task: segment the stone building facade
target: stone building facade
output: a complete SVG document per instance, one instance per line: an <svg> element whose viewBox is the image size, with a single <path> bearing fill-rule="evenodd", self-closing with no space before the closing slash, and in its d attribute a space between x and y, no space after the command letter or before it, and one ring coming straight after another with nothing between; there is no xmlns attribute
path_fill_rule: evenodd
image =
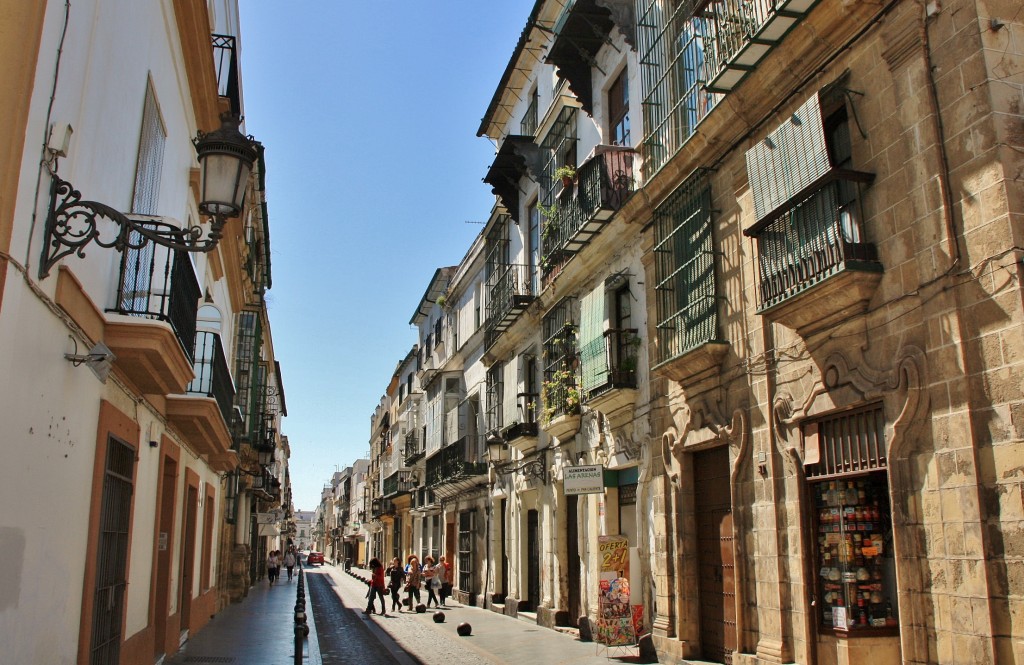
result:
<svg viewBox="0 0 1024 665"><path fill-rule="evenodd" d="M473 596L497 612L534 615L540 625L600 626L603 541L626 537L633 603L642 607L639 624L664 662L801 663L1013 663L1024 655L1018 616L1024 591L1021 488L1024 226L1021 12L1015 2L931 2L586 0L564 3L537 0L478 131L498 144L486 177L498 200L483 233L484 437L489 449L485 531L486 573L473 579ZM575 467L600 466L603 486L594 494L576 495L567 482Z"/></svg>

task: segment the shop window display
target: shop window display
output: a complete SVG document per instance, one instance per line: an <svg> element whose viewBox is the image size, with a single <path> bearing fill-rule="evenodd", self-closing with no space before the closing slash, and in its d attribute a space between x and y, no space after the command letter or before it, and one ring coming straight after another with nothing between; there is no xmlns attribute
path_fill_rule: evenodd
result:
<svg viewBox="0 0 1024 665"><path fill-rule="evenodd" d="M811 483L811 497L815 507L813 525L815 536L819 618L824 628L851 632L897 627L895 570L892 546L892 526L886 472L876 472L864 476L834 478Z"/></svg>

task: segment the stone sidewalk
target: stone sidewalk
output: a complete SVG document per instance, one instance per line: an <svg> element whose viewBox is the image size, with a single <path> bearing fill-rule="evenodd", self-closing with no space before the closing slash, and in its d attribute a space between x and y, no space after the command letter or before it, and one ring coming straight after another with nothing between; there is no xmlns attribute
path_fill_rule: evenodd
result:
<svg viewBox="0 0 1024 665"><path fill-rule="evenodd" d="M294 611L297 594L297 577L288 583L286 577L271 586L264 579L252 587L244 601L226 607L189 639L178 653L163 661L163 665L184 665L194 663L234 663L238 665L291 665L295 663L294 634ZM307 580L307 610L310 633L305 641L301 662L305 665L322 665L316 635L316 627L309 608Z"/></svg>

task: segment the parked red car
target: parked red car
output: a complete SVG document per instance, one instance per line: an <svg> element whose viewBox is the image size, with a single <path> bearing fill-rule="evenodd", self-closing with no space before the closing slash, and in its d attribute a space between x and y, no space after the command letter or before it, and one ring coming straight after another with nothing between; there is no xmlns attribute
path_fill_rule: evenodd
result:
<svg viewBox="0 0 1024 665"><path fill-rule="evenodd" d="M310 565L317 564L324 565L324 557L323 553L319 552L311 551L307 556L306 562Z"/></svg>

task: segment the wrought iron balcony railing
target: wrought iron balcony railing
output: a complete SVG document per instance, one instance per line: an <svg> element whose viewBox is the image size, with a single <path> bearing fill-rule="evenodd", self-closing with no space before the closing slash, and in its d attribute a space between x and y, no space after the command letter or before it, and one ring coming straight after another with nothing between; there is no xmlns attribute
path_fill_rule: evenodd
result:
<svg viewBox="0 0 1024 665"><path fill-rule="evenodd" d="M396 512L396 508L394 504L390 499L382 498L372 500L371 515L373 519L378 519L382 517L394 515Z"/></svg>
<svg viewBox="0 0 1024 665"><path fill-rule="evenodd" d="M610 390L619 389L635 389L637 385L637 356L640 340L637 329L608 329L604 333L605 366L607 370L603 377L596 377L598 384L587 391L587 399L593 398Z"/></svg>
<svg viewBox="0 0 1024 665"><path fill-rule="evenodd" d="M550 257L556 254L573 254L581 250L594 237L619 209L634 190L633 159L634 150L615 146L599 146L597 154L578 168L576 175L576 182L562 190L555 203L557 211L554 219L546 220L543 232L546 262L545 273L550 269Z"/></svg>
<svg viewBox="0 0 1024 665"><path fill-rule="evenodd" d="M420 433L417 429L407 433L405 437L405 443L404 458L406 466L410 466L425 454L423 443L420 437Z"/></svg>
<svg viewBox="0 0 1024 665"><path fill-rule="evenodd" d="M227 35L212 34L211 39L218 86L218 96L227 98L230 102L231 109L234 114L240 114L241 110L238 77L236 42L235 37Z"/></svg>
<svg viewBox="0 0 1024 665"><path fill-rule="evenodd" d="M230 428L234 421L234 401L235 391L228 367L227 360L219 334L207 331L199 331L196 335L194 359L194 371L195 377L186 389L187 394L203 395L214 398L217 402L226 425Z"/></svg>
<svg viewBox="0 0 1024 665"><path fill-rule="evenodd" d="M413 470L399 470L384 479L382 489L383 496L388 497L413 491L416 487L415 476Z"/></svg>
<svg viewBox="0 0 1024 665"><path fill-rule="evenodd" d="M186 355L191 362L194 358L198 304L201 294L199 284L187 252L167 250L152 243L147 243L140 248L129 248L122 252L116 305L111 311L121 314L165 321L170 324ZM145 225L155 229L159 227L174 228L170 225L160 222L149 222ZM141 242L141 236L132 239Z"/></svg>
<svg viewBox="0 0 1024 665"><path fill-rule="evenodd" d="M705 51L705 73L708 89L717 92L727 92L733 89L804 16L818 0L713 0L698 3L698 14L706 20Z"/></svg>
<svg viewBox="0 0 1024 665"><path fill-rule="evenodd" d="M465 436L444 448L437 454L427 460L426 475L426 484L431 487L485 475L487 471L487 466L482 450L482 437L475 435Z"/></svg>
<svg viewBox="0 0 1024 665"><path fill-rule="evenodd" d="M519 264L496 265L493 272L487 277L487 308L486 317L488 333L493 334L504 332L521 312L525 310L537 295L537 266Z"/></svg>
<svg viewBox="0 0 1024 665"><path fill-rule="evenodd" d="M541 396L537 393L517 393L517 419L504 427L501 431L502 438L506 441L510 441L524 437L537 437L538 431L539 400Z"/></svg>
<svg viewBox="0 0 1024 665"><path fill-rule="evenodd" d="M837 273L847 270L878 272L882 270L874 244L863 241L863 230L855 208L856 202L847 206L839 206L841 180L829 183L777 218L751 232L757 243L759 271L758 296L759 310L764 310L796 295Z"/></svg>

